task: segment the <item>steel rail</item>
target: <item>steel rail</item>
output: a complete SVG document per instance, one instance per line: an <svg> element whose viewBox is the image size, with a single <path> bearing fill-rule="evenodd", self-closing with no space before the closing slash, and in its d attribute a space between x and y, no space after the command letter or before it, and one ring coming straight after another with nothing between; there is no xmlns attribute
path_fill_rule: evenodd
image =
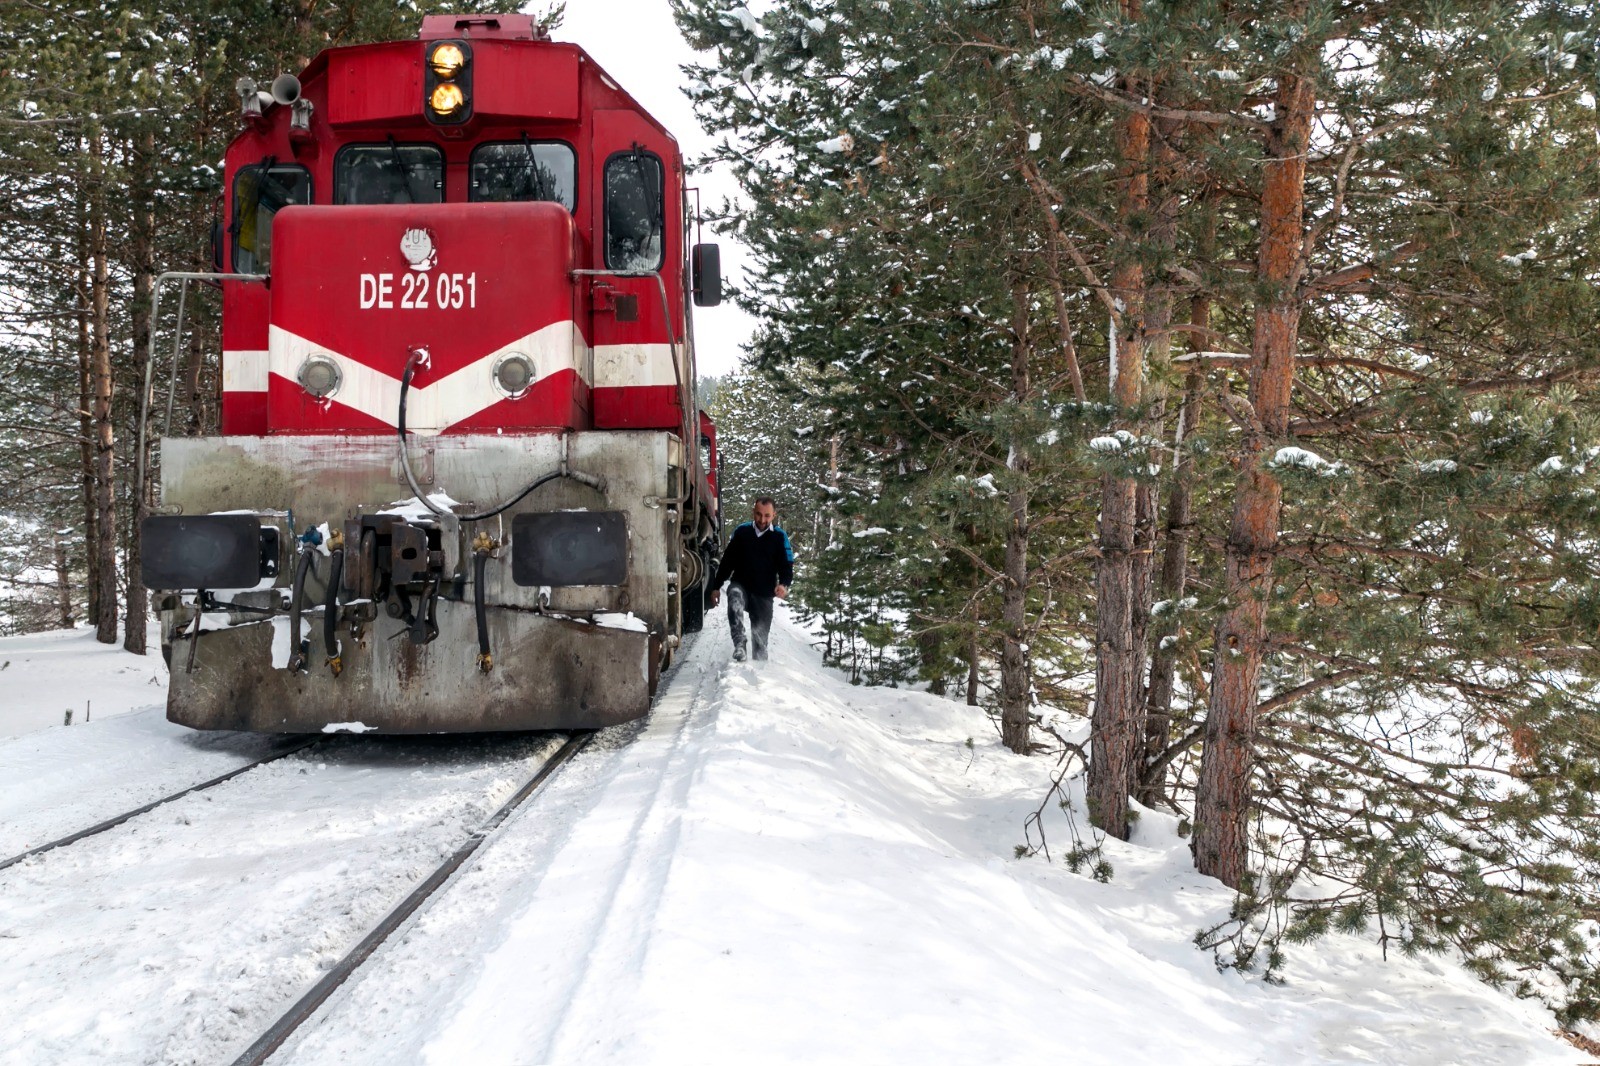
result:
<svg viewBox="0 0 1600 1066"><path fill-rule="evenodd" d="M1 861L0 870L5 869L33 856L65 846L109 830L156 808L188 795L214 787L258 767L295 753L325 738L314 736L303 739L289 747L258 759L211 779L149 802L135 809L110 818L67 836L49 842Z"/></svg>
<svg viewBox="0 0 1600 1066"><path fill-rule="evenodd" d="M593 738L594 730L574 733L515 794L471 834L469 838L388 914L353 948L234 1061L233 1066L260 1066L284 1044L351 975L455 873L495 829L558 769Z"/></svg>

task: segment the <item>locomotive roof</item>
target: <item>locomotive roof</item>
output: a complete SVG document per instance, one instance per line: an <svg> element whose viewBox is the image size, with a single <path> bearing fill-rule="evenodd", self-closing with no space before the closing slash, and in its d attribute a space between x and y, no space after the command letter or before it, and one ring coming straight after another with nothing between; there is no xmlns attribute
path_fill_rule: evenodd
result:
<svg viewBox="0 0 1600 1066"><path fill-rule="evenodd" d="M678 139L613 76L608 73L580 46L574 43L552 41L529 15L425 15L416 40L419 44L440 39L460 39L472 42L488 41L520 44L524 46L575 53L581 67L587 65L600 77L607 88L620 96L653 126L676 145ZM391 47L403 41L383 41L326 48L313 57L297 76L305 83L326 78L330 61L335 57Z"/></svg>

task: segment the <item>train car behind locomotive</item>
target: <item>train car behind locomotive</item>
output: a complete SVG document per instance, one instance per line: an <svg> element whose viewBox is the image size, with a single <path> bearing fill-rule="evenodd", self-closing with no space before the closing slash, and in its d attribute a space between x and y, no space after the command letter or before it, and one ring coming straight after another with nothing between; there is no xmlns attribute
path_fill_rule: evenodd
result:
<svg viewBox="0 0 1600 1066"><path fill-rule="evenodd" d="M143 581L157 591L170 674L168 717L193 728L301 732L338 728L393 732L597 727L642 716L683 631L698 627L716 536L715 429L696 407L691 306L721 298L715 246L690 246L684 167L675 140L578 47L549 41L528 16L426 17L418 40L329 49L267 93L240 82L246 127L226 154L220 436L160 440L159 504L142 525Z"/></svg>

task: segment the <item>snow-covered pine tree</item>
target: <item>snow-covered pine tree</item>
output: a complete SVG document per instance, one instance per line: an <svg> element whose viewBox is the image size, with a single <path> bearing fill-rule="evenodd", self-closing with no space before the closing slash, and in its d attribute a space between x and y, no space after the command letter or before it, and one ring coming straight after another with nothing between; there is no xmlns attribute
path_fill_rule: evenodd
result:
<svg viewBox="0 0 1600 1066"><path fill-rule="evenodd" d="M691 41L718 59L692 71L702 115L726 136L720 153L741 176L752 202L736 223L764 266L747 299L767 323L756 348L763 365L781 376L789 366L804 365L848 460L878 483L878 512L889 528L932 530L940 568L981 572L994 600L978 589L958 623L943 606L912 604L911 614L950 632L982 633L999 660L1003 731L1009 745L1026 748L1030 708L1029 636L1047 613L1053 626L1076 627L1085 602L1083 531L1094 506L1066 470L1082 471L1098 459L1085 448L1083 349L1073 316L1105 292L1062 283L1063 270L1080 268L1049 234L1081 200L1046 202L1038 192L1046 184L1106 200L1085 146L1106 138L1108 125L1062 109L1042 77L1018 77L994 51L965 50L977 9L934 5L797 5L757 19L741 6L704 2L677 5ZM978 531L967 514L943 512L952 476L986 483L1007 500L1007 510ZM1107 237L1099 233L1070 247L1089 271L1104 271ZM1027 28L1007 15L1006 34L1026 40ZM930 576L920 584L930 590L965 586ZM1065 510L1036 515L1035 504L1056 499Z"/></svg>

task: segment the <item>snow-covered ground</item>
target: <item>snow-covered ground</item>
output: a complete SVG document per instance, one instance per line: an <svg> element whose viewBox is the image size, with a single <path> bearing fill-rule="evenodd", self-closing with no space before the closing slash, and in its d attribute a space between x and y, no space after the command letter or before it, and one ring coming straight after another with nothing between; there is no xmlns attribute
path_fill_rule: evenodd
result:
<svg viewBox="0 0 1600 1066"><path fill-rule="evenodd" d="M1025 816L1039 805L1052 766L1004 752L985 719L964 706L920 693L853 687L827 668L780 609L770 663L731 663L720 611L687 653L648 722L605 732L495 835L469 866L354 977L272 1061L294 1063L1036 1062L1572 1064L1586 1057L1554 1036L1548 1012L1485 987L1447 960L1381 960L1374 945L1337 935L1291 951L1283 987L1217 969L1190 939L1226 914L1231 894L1194 873L1171 821L1147 812L1135 843L1106 845L1116 875L1103 885L1039 858L1015 858ZM0 873L1 1063L226 1062L474 821L532 753L509 740L409 741L347 738L284 760L102 836ZM101 760L198 768L218 754L156 726L121 732L122 756L83 746L82 734L123 724L99 721L0 743L0 830L28 839L27 795L33 771L54 744L79 744L90 794L118 776L94 770Z"/></svg>
<svg viewBox="0 0 1600 1066"><path fill-rule="evenodd" d="M93 628L83 627L24 636L0 638L0 739L13 737L54 725L61 726L69 709L76 725L154 705L165 705L167 671L159 653L155 627L151 627L150 654L142 657L124 654L120 643L109 645L96 643Z"/></svg>

